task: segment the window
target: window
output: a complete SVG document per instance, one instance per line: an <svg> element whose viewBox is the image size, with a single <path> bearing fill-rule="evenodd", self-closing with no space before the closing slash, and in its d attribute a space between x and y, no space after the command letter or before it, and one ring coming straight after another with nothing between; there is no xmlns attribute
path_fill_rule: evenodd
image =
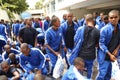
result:
<svg viewBox="0 0 120 80"><path fill-rule="evenodd" d="M58 0L58 2L61 2L65 0L63 0Z"/></svg>
<svg viewBox="0 0 120 80"><path fill-rule="evenodd" d="M49 5L47 5L46 9L47 11L45 12L49 13Z"/></svg>
<svg viewBox="0 0 120 80"><path fill-rule="evenodd" d="M55 1L52 1L51 4L51 12L55 12Z"/></svg>

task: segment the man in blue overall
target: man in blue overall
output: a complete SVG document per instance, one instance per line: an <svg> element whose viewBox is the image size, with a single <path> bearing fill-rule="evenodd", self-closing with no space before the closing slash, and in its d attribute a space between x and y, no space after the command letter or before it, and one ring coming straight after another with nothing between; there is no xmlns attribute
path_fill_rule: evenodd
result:
<svg viewBox="0 0 120 80"><path fill-rule="evenodd" d="M90 79L92 75L92 69L94 60L96 57L96 48L95 48L99 41L99 30L95 28L94 24L94 20L92 14L87 14L85 17L86 25L83 26L78 28L78 29L75 35L74 40L74 44L75 44L74 48L72 52L72 54L69 60L70 60L70 63L73 64L73 59L74 61L75 57L79 57L83 58L83 59L85 63L85 67L87 70L87 78L88 78Z"/></svg>
<svg viewBox="0 0 120 80"><path fill-rule="evenodd" d="M6 44L7 40L7 34L5 25L3 25L0 21L0 54L2 54L3 46Z"/></svg>
<svg viewBox="0 0 120 80"><path fill-rule="evenodd" d="M96 80L110 80L111 78L111 73L112 67L111 62L114 62L116 60L116 56L117 56L119 52L118 52L120 48L120 25L118 24L119 16L119 11L117 10L113 10L111 11L110 11L108 15L109 15L109 23L101 29L100 34L99 46L98 55L99 71L98 75Z"/></svg>
<svg viewBox="0 0 120 80"><path fill-rule="evenodd" d="M59 29L60 25L60 21L59 18L55 16L56 17L52 18L51 22L52 26L46 31L45 40L46 52L50 58L50 60L52 64L52 69L51 76L53 71L53 70L55 66L56 62L58 58L58 55L61 55L61 51L62 39L62 32L60 28Z"/></svg>
<svg viewBox="0 0 120 80"><path fill-rule="evenodd" d="M27 43L23 43L22 45L21 43L21 50L22 54L20 56L20 64L23 69L24 69L27 74L35 73L34 72L34 71L37 67L38 71L36 72L46 75L47 73L47 71L45 67L45 58L43 54L40 50L36 48L32 48L30 49Z"/></svg>
<svg viewBox="0 0 120 80"><path fill-rule="evenodd" d="M64 75L63 74L62 80L85 80L85 79L81 74L80 72L83 72L84 68L84 64L85 66L84 61L82 58L78 57L76 58L75 59L73 65L70 66L70 67Z"/></svg>
<svg viewBox="0 0 120 80"><path fill-rule="evenodd" d="M76 32L76 31L78 28L77 22L76 24L73 20L73 14L72 13L68 13L67 16L67 21L62 24L61 25L62 32L64 41L65 42L64 51L63 52L68 54L64 54L65 55L69 54L68 55L71 53L71 52L74 46L74 36ZM69 66L68 61L68 57L65 56L66 62L67 60L68 68Z"/></svg>

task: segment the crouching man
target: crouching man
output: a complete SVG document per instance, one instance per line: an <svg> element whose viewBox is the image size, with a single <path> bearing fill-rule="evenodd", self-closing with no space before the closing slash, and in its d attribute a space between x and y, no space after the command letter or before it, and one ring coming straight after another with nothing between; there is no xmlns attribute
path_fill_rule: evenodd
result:
<svg viewBox="0 0 120 80"><path fill-rule="evenodd" d="M21 43L21 50L22 54L20 56L20 64L23 69L24 69L27 74L27 76L32 73L34 73L35 69L37 69L37 73L42 73L40 74L46 75L47 73L47 69L45 67L45 58L43 54L39 49L35 48L29 48L28 44L27 43L23 43L22 45Z"/></svg>
<svg viewBox="0 0 120 80"><path fill-rule="evenodd" d="M0 66L0 75L4 75L10 79L13 80L19 80L20 79L20 75L16 69L12 66L11 66L7 63L9 62L3 61Z"/></svg>
<svg viewBox="0 0 120 80"><path fill-rule="evenodd" d="M62 80L87 80L81 73L83 72L84 68L84 66L85 64L83 59L79 57L78 57L76 58L75 59L73 65L71 65L67 72L63 75Z"/></svg>

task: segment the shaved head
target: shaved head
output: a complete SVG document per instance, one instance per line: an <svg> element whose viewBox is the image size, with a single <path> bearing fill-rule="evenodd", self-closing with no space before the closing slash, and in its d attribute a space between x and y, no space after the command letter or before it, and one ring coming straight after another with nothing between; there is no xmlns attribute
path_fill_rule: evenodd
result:
<svg viewBox="0 0 120 80"><path fill-rule="evenodd" d="M84 69L84 66L85 64L83 59L79 57L77 57L76 59L75 57L74 63L73 63L76 68L81 71L85 70Z"/></svg>
<svg viewBox="0 0 120 80"><path fill-rule="evenodd" d="M5 65L9 65L7 61L3 61L1 64L1 67Z"/></svg>
<svg viewBox="0 0 120 80"><path fill-rule="evenodd" d="M22 45L21 43L21 52L26 56L28 56L30 51L30 49L27 43L23 43Z"/></svg>
<svg viewBox="0 0 120 80"><path fill-rule="evenodd" d="M27 43L23 43L22 45L21 43L21 49L25 49L29 48Z"/></svg>
<svg viewBox="0 0 120 80"><path fill-rule="evenodd" d="M9 56L10 59L13 60L15 59L15 54L14 53L10 53Z"/></svg>
<svg viewBox="0 0 120 80"><path fill-rule="evenodd" d="M73 17L73 13L69 13L68 12L67 17L68 22L72 22Z"/></svg>
<svg viewBox="0 0 120 80"><path fill-rule="evenodd" d="M4 75L0 75L0 79L3 80L8 80L7 76Z"/></svg>
<svg viewBox="0 0 120 80"><path fill-rule="evenodd" d="M79 62L84 62L84 60L82 58L78 57L76 59L75 57L74 64L75 65L79 65L81 63Z"/></svg>
<svg viewBox="0 0 120 80"><path fill-rule="evenodd" d="M112 14L118 14L119 16L119 11L117 10L113 10L111 11L110 11L108 15L110 16Z"/></svg>
<svg viewBox="0 0 120 80"><path fill-rule="evenodd" d="M93 15L91 14L87 14L85 17L86 22L87 21L89 21L93 20Z"/></svg>
<svg viewBox="0 0 120 80"><path fill-rule="evenodd" d="M119 19L119 11L117 10L114 10L110 11L108 15L109 15L109 21L113 26L117 26Z"/></svg>
<svg viewBox="0 0 120 80"><path fill-rule="evenodd" d="M9 65L7 61L3 61L1 64L2 71L7 73L9 69L10 66Z"/></svg>
<svg viewBox="0 0 120 80"><path fill-rule="evenodd" d="M10 45L6 45L5 44L4 49L6 49L10 48Z"/></svg>
<svg viewBox="0 0 120 80"><path fill-rule="evenodd" d="M41 74L37 74L34 76L34 80L44 80L44 76Z"/></svg>

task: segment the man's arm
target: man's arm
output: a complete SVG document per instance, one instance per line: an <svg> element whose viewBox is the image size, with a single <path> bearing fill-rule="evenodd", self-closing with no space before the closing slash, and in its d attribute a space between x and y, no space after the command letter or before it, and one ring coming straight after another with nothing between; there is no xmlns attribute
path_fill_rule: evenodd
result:
<svg viewBox="0 0 120 80"><path fill-rule="evenodd" d="M109 55L111 61L115 61L116 59L114 55L110 52L109 51L107 46L106 45L106 41L105 43L107 33L106 32L103 28L100 33L100 37L99 44L100 49L105 53Z"/></svg>
<svg viewBox="0 0 120 80"><path fill-rule="evenodd" d="M23 69L25 71L29 73L32 71L27 67L25 62L26 62L24 59L24 57L20 55L19 62L20 60L20 65Z"/></svg>
<svg viewBox="0 0 120 80"><path fill-rule="evenodd" d="M44 45L53 53L57 56L61 53L54 51L48 44Z"/></svg>
<svg viewBox="0 0 120 80"><path fill-rule="evenodd" d="M20 44L22 44L23 39L19 36L18 35L17 39Z"/></svg>
<svg viewBox="0 0 120 80"><path fill-rule="evenodd" d="M116 59L116 57L108 51L107 54L109 55L110 59L110 60L114 62Z"/></svg>
<svg viewBox="0 0 120 80"><path fill-rule="evenodd" d="M44 69L46 59L45 58L44 53L43 55L43 51L42 53L39 49L38 51L38 55L40 58L40 63L39 68L41 71L43 67Z"/></svg>
<svg viewBox="0 0 120 80"><path fill-rule="evenodd" d="M23 28L21 29L20 29L17 39L20 44L22 44L23 41L22 36L23 34L24 36L23 32L24 28Z"/></svg>
<svg viewBox="0 0 120 80"><path fill-rule="evenodd" d="M35 39L34 47L38 46L37 45L37 36Z"/></svg>
<svg viewBox="0 0 120 80"><path fill-rule="evenodd" d="M114 50L112 54L115 56L117 56L120 48L120 43L115 50Z"/></svg>
<svg viewBox="0 0 120 80"><path fill-rule="evenodd" d="M49 32L46 32L45 39L45 47L47 47L51 52L57 56L58 56L59 53L53 50L49 45L49 44L51 41L51 36Z"/></svg>
<svg viewBox="0 0 120 80"><path fill-rule="evenodd" d="M16 71L14 72L13 73L14 77L13 75L12 80L19 80L20 76L20 74Z"/></svg>

